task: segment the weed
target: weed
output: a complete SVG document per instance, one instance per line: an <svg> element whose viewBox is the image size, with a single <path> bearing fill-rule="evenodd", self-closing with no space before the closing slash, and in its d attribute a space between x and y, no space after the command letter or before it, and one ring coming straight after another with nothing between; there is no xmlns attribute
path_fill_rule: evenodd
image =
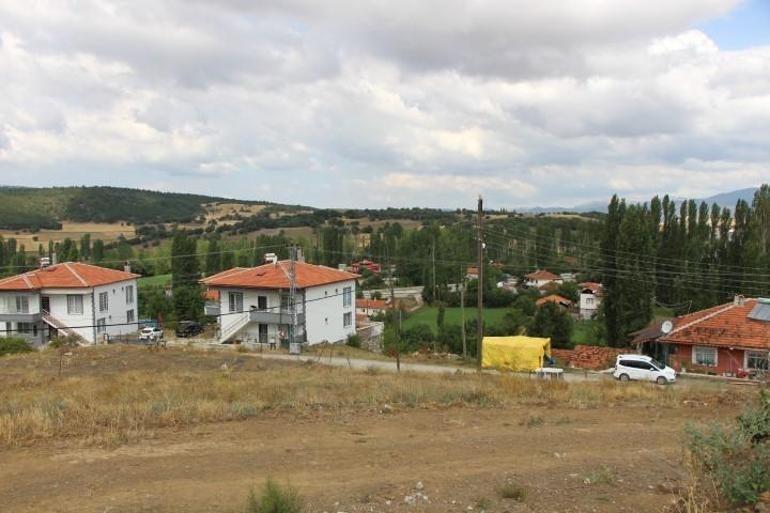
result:
<svg viewBox="0 0 770 513"><path fill-rule="evenodd" d="M30 352L35 351L24 339L11 337L12 338L0 338L0 356L7 354L12 354Z"/></svg>
<svg viewBox="0 0 770 513"><path fill-rule="evenodd" d="M488 498L484 497L480 497L475 500L475 505L476 509L483 511L485 511L489 509L491 505L491 501Z"/></svg>
<svg viewBox="0 0 770 513"><path fill-rule="evenodd" d="M608 466L604 465L596 469L595 469L587 474L583 483L593 485L595 484L606 485L614 483L615 479L614 474Z"/></svg>
<svg viewBox="0 0 770 513"><path fill-rule="evenodd" d="M556 419L555 418L554 424L559 425L564 425L572 423L572 419L566 416L562 416Z"/></svg>
<svg viewBox="0 0 770 513"><path fill-rule="evenodd" d="M522 419L519 423L520 426L525 426L529 428L538 427L542 426L545 422L544 418L540 416L530 416L525 419Z"/></svg>
<svg viewBox="0 0 770 513"><path fill-rule="evenodd" d="M511 482L507 482L498 488L498 493L502 498L507 499L518 501L522 501L526 496L527 492L526 488L521 485L517 483Z"/></svg>
<svg viewBox="0 0 770 513"><path fill-rule="evenodd" d="M268 478L263 487L259 498L253 489L249 492L245 513L301 513L303 510L303 501L301 497L295 489L289 485L281 486L271 479Z"/></svg>

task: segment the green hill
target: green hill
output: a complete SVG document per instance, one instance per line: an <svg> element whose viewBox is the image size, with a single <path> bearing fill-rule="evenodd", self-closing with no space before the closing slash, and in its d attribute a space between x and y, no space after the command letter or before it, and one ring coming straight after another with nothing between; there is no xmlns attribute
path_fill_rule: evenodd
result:
<svg viewBox="0 0 770 513"><path fill-rule="evenodd" d="M55 229L60 227L60 222L64 220L79 222L97 222L106 223L125 221L136 224L189 221L204 213L203 203L230 201L247 204L266 204L259 201L245 201L191 194L172 193L113 187L58 187L46 188L0 187L0 228L16 230L23 229Z"/></svg>

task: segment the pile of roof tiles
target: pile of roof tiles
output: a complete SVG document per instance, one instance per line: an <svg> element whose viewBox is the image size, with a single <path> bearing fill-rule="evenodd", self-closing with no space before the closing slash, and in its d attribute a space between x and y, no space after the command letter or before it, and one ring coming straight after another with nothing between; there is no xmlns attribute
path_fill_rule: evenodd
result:
<svg viewBox="0 0 770 513"><path fill-rule="evenodd" d="M617 355L627 352L623 350L614 348L595 346L578 345L573 350L555 349L552 350L552 355L559 360L566 363L567 367L593 370L600 370L605 369L613 365Z"/></svg>

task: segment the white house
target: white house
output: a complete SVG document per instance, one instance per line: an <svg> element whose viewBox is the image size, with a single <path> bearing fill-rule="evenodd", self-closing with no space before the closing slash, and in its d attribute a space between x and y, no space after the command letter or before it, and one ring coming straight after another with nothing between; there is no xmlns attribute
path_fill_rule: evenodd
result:
<svg viewBox="0 0 770 513"><path fill-rule="evenodd" d="M546 270L538 270L525 276L525 286L539 288L551 283L560 284L563 282L560 276L557 275Z"/></svg>
<svg viewBox="0 0 770 513"><path fill-rule="evenodd" d="M52 337L59 335L71 335L77 337L81 343L90 344L104 340L106 335L113 336L137 331L137 281L138 275L125 271L121 271L80 263L69 262L49 266L0 280L0 336L23 337L36 346L44 345Z"/></svg>
<svg viewBox="0 0 770 513"><path fill-rule="evenodd" d="M581 284L580 283L581 288L579 305L580 311L580 317L583 319L591 319L597 315L602 299L603 288L601 284L593 282L586 282Z"/></svg>
<svg viewBox="0 0 770 513"><path fill-rule="evenodd" d="M235 338L262 343L270 343L287 337L292 320L290 298L292 262L274 260L266 264L251 268L234 268L203 279L202 283L210 290L218 290L220 299L218 322L218 341L222 343ZM356 332L355 319L355 294L356 280L360 275L340 270L298 261L294 262L296 327L295 340L312 344L343 341Z"/></svg>
<svg viewBox="0 0 770 513"><path fill-rule="evenodd" d="M356 313L362 315L369 317L381 314L388 309L388 301L380 299L370 299L362 298L360 299L356 299Z"/></svg>

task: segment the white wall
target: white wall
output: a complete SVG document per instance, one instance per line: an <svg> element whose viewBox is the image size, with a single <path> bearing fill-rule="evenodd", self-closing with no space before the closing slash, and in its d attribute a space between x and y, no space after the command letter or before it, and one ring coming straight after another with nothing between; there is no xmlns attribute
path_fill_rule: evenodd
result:
<svg viewBox="0 0 770 513"><path fill-rule="evenodd" d="M335 342L346 340L348 335L355 334L355 280L347 281L306 289L306 321L307 339L310 344L316 344L324 341ZM344 287L351 287L351 305L343 308L343 291ZM351 325L347 328L343 326L343 315L346 311L352 314Z"/></svg>
<svg viewBox="0 0 770 513"><path fill-rule="evenodd" d="M583 319L589 319L593 317L598 311L599 307L601 303L601 297L591 293L580 293L580 314Z"/></svg>
<svg viewBox="0 0 770 513"><path fill-rule="evenodd" d="M97 319L105 319L107 325L106 332L111 336L133 333L138 331L138 289L136 280L134 279L89 289L43 289L40 295L50 297L50 314L77 333L86 340L92 343L103 341L102 334L95 336ZM83 296L83 314L67 314L67 296L71 294ZM99 312L98 293L107 291L108 297L108 310L104 312ZM126 287L133 285L133 304L126 303ZM127 310L134 310L134 320L133 324L127 324Z"/></svg>

